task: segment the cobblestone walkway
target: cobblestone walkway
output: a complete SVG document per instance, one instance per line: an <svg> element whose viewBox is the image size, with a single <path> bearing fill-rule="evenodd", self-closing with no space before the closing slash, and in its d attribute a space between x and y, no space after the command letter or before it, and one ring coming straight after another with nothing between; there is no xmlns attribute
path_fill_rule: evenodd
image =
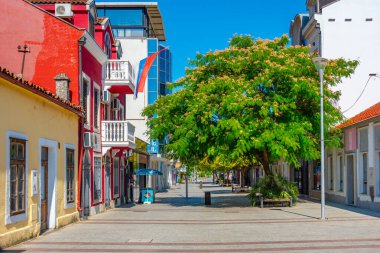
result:
<svg viewBox="0 0 380 253"><path fill-rule="evenodd" d="M8 249L5 252L380 252L380 214L346 206L328 206L326 210L328 221L319 221L320 204L303 200L293 208L285 207L268 208L262 209L249 206L249 201L245 194L232 193L230 188L206 184L200 190L197 184L189 184L189 198L185 199L185 185L179 185L168 191L157 194L156 203L149 205L129 205L111 210L92 217L86 221L79 222ZM204 207L204 191L211 191L212 205L208 207Z"/></svg>

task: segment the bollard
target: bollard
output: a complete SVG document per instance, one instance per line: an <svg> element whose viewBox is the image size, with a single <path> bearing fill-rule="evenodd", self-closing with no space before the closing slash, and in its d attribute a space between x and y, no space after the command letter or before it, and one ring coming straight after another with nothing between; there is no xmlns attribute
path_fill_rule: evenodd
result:
<svg viewBox="0 0 380 253"><path fill-rule="evenodd" d="M205 205L211 205L211 192L205 192Z"/></svg>
<svg viewBox="0 0 380 253"><path fill-rule="evenodd" d="M202 189L202 181L200 181L199 188Z"/></svg>

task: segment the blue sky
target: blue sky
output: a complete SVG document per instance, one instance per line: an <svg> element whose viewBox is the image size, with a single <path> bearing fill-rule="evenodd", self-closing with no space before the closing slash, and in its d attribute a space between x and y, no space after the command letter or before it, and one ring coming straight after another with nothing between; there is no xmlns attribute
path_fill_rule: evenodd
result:
<svg viewBox="0 0 380 253"><path fill-rule="evenodd" d="M210 50L223 49L228 45L228 40L235 34L249 34L256 38L267 38L272 39L288 33L290 23L296 14L306 12L306 0L199 0L157 0L160 11L163 18L167 41L165 44L169 46L173 53L173 81L183 76L185 67L188 66L188 59L193 59L197 52L204 53ZM126 0L95 0L98 2L123 2ZM135 2L150 2L147 1L133 0Z"/></svg>

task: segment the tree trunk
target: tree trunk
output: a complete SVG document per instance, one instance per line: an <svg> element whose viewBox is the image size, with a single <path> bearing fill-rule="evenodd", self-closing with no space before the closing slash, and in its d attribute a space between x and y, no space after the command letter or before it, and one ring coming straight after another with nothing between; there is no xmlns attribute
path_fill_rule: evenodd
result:
<svg viewBox="0 0 380 253"><path fill-rule="evenodd" d="M241 179L240 186L243 187L245 186L245 174L244 176L245 172L245 169L242 168L240 171Z"/></svg>
<svg viewBox="0 0 380 253"><path fill-rule="evenodd" d="M256 157L260 162L263 167L265 174L265 176L273 176L273 174L270 169L270 164L268 151L269 150L265 149L260 157Z"/></svg>

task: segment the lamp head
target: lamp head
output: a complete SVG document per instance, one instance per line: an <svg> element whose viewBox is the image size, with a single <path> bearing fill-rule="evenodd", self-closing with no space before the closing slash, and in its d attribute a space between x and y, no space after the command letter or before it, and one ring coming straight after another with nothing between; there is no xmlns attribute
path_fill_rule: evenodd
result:
<svg viewBox="0 0 380 253"><path fill-rule="evenodd" d="M318 71L323 70L324 70L328 62L329 61L325 58L320 57L316 57L312 59L315 66Z"/></svg>

